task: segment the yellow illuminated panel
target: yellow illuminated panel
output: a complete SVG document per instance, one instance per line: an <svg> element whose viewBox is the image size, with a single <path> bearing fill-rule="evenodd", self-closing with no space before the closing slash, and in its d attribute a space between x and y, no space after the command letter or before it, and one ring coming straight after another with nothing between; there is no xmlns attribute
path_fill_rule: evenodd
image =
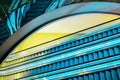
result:
<svg viewBox="0 0 120 80"><path fill-rule="evenodd" d="M19 51L33 46L36 45L49 41L54 39L68 34L69 33L36 33L33 35L31 35L31 37L27 39L26 40L26 41L21 44L16 50L17 51Z"/></svg>
<svg viewBox="0 0 120 80"><path fill-rule="evenodd" d="M75 16L73 16L65 18L55 21L51 22L53 23L47 24L41 29L40 29L36 32L23 41L14 51L15 52L16 52L29 48L33 46L35 46L39 44L41 44L48 41L64 36L74 32L88 28L104 22L105 22L118 18L119 16L111 14L107 14L95 13L92 13L88 14L83 14ZM60 40L59 40L56 42L47 45L40 48L43 49L43 47L45 47L50 46L55 44L56 43L60 42L65 40L66 39ZM105 27L110 25L112 24L108 24L104 26L101 27ZM116 21L115 25L117 23Z"/></svg>

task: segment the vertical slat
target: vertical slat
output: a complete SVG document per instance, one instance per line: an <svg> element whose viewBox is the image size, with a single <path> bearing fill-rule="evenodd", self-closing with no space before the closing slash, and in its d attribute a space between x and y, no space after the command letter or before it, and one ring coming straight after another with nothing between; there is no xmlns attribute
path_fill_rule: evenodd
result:
<svg viewBox="0 0 120 80"><path fill-rule="evenodd" d="M104 51L103 49L104 57L108 57L109 55L108 50L105 49Z"/></svg>
<svg viewBox="0 0 120 80"><path fill-rule="evenodd" d="M114 69L111 70L112 78L114 80L118 80L118 78L117 71Z"/></svg>
<svg viewBox="0 0 120 80"><path fill-rule="evenodd" d="M89 80L94 80L93 74L89 74Z"/></svg>
<svg viewBox="0 0 120 80"><path fill-rule="evenodd" d="M100 32L98 35L98 38L102 38L102 34Z"/></svg>
<svg viewBox="0 0 120 80"><path fill-rule="evenodd" d="M99 58L103 58L104 56L103 57L103 53L104 52L100 51L98 53Z"/></svg>
<svg viewBox="0 0 120 80"><path fill-rule="evenodd" d="M84 38L84 42L88 42L88 37L86 38Z"/></svg>
<svg viewBox="0 0 120 80"><path fill-rule="evenodd" d="M94 38L94 40L98 39L98 37L95 33Z"/></svg>
<svg viewBox="0 0 120 80"><path fill-rule="evenodd" d="M37 73L38 75L41 71L41 68L37 68Z"/></svg>
<svg viewBox="0 0 120 80"><path fill-rule="evenodd" d="M80 41L80 44L84 44L82 43L84 42L82 38Z"/></svg>
<svg viewBox="0 0 120 80"><path fill-rule="evenodd" d="M120 26L118 29L118 32L120 32Z"/></svg>
<svg viewBox="0 0 120 80"><path fill-rule="evenodd" d="M83 57L81 55L79 58L79 63L83 63Z"/></svg>
<svg viewBox="0 0 120 80"><path fill-rule="evenodd" d="M45 71L44 67L41 67L41 72L44 72Z"/></svg>
<svg viewBox="0 0 120 80"><path fill-rule="evenodd" d="M77 40L76 43L76 45L79 45L80 44L80 40Z"/></svg>
<svg viewBox="0 0 120 80"><path fill-rule="evenodd" d="M105 77L105 76L104 72L100 72L100 80L106 80Z"/></svg>
<svg viewBox="0 0 120 80"><path fill-rule="evenodd" d="M84 80L89 80L87 75L82 76L84 77Z"/></svg>
<svg viewBox="0 0 120 80"><path fill-rule="evenodd" d="M64 68L65 64L63 60L61 63L61 68Z"/></svg>
<svg viewBox="0 0 120 80"><path fill-rule="evenodd" d="M57 45L56 50L57 51L59 51L59 47Z"/></svg>
<svg viewBox="0 0 120 80"><path fill-rule="evenodd" d="M89 54L88 55L89 61L92 61L93 59L93 54L91 53Z"/></svg>
<svg viewBox="0 0 120 80"><path fill-rule="evenodd" d="M120 80L120 68L117 68L117 73L119 77L119 80Z"/></svg>
<svg viewBox="0 0 120 80"><path fill-rule="evenodd" d="M70 59L70 65L71 67L74 63L73 59Z"/></svg>
<svg viewBox="0 0 120 80"><path fill-rule="evenodd" d="M89 38L89 41L93 41L93 37L91 35Z"/></svg>
<svg viewBox="0 0 120 80"><path fill-rule="evenodd" d="M111 76L110 71L105 71L106 79L107 80L112 80Z"/></svg>
<svg viewBox="0 0 120 80"><path fill-rule="evenodd" d="M88 57L89 56L85 55L82 57L84 58L84 62L88 62Z"/></svg>
<svg viewBox="0 0 120 80"><path fill-rule="evenodd" d="M77 64L79 63L78 57L74 58L74 63Z"/></svg>
<svg viewBox="0 0 120 80"><path fill-rule="evenodd" d="M33 74L33 70L30 70L29 73L29 75L32 75ZM19 75L21 74L19 71ZM19 76L19 77L20 77L21 76Z"/></svg>
<svg viewBox="0 0 120 80"><path fill-rule="evenodd" d="M53 70L52 69L52 65L50 63L49 67L49 71Z"/></svg>
<svg viewBox="0 0 120 80"><path fill-rule="evenodd" d="M53 47L51 52L55 52L55 47L54 49Z"/></svg>
<svg viewBox="0 0 120 80"><path fill-rule="evenodd" d="M36 74L37 70L36 68L34 69L33 70L33 74ZM23 74L24 74L24 73L23 72Z"/></svg>
<svg viewBox="0 0 120 80"><path fill-rule="evenodd" d="M63 48L60 44L59 49L60 50L64 49Z"/></svg>
<svg viewBox="0 0 120 80"><path fill-rule="evenodd" d="M58 46L56 48L58 52L60 50L60 46Z"/></svg>
<svg viewBox="0 0 120 80"><path fill-rule="evenodd" d="M112 31L110 29L108 32L108 35L112 35Z"/></svg>
<svg viewBox="0 0 120 80"><path fill-rule="evenodd" d="M61 65L58 61L57 64L57 69L60 69Z"/></svg>
<svg viewBox="0 0 120 80"><path fill-rule="evenodd" d="M55 46L54 48L55 52L54 50L55 53L57 51Z"/></svg>
<svg viewBox="0 0 120 80"><path fill-rule="evenodd" d="M67 49L67 44L64 44L63 47L65 49Z"/></svg>
<svg viewBox="0 0 120 80"><path fill-rule="evenodd" d="M49 48L47 52L49 55L51 52L51 50Z"/></svg>
<svg viewBox="0 0 120 80"><path fill-rule="evenodd" d="M71 43L68 43L68 48L72 47L71 46Z"/></svg>
<svg viewBox="0 0 120 80"><path fill-rule="evenodd" d="M109 51L110 56L113 56L114 55L114 51L113 48L110 48Z"/></svg>
<svg viewBox="0 0 120 80"><path fill-rule="evenodd" d="M103 32L103 37L107 37L107 35L108 37L107 32Z"/></svg>
<svg viewBox="0 0 120 80"><path fill-rule="evenodd" d="M45 67L45 73L48 69L47 68L47 64Z"/></svg>
<svg viewBox="0 0 120 80"><path fill-rule="evenodd" d="M76 42L74 40L72 43L72 46L76 46Z"/></svg>
<svg viewBox="0 0 120 80"><path fill-rule="evenodd" d="M57 67L55 62L53 65L53 69L54 71Z"/></svg>
<svg viewBox="0 0 120 80"><path fill-rule="evenodd" d="M98 55L95 51L95 53L93 53L94 60L98 59Z"/></svg>
<svg viewBox="0 0 120 80"><path fill-rule="evenodd" d="M114 50L115 54L120 54L120 50L118 46L113 48L115 49Z"/></svg>
<svg viewBox="0 0 120 80"><path fill-rule="evenodd" d="M69 44L66 44L66 48L69 48Z"/></svg>
<svg viewBox="0 0 120 80"><path fill-rule="evenodd" d="M68 60L66 60L65 63L65 67L68 67L69 65L70 64Z"/></svg>
<svg viewBox="0 0 120 80"><path fill-rule="evenodd" d="M116 28L111 31L113 31L113 35L114 34L118 33L118 30Z"/></svg>

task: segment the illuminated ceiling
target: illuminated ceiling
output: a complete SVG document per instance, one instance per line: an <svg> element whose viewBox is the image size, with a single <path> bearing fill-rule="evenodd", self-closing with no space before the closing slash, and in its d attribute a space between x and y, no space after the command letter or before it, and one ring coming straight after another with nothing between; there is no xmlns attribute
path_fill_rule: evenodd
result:
<svg viewBox="0 0 120 80"><path fill-rule="evenodd" d="M95 13L91 13L89 14L85 14L73 16L66 18L55 21L47 25L42 28L41 28L36 32L23 41L22 44L21 44L16 48L15 52L17 52L23 50L27 48L29 48L36 45L52 40L66 35L74 32L88 28L92 26L94 26L98 24L112 20L119 17L118 15L107 14ZM99 27L99 29L106 26L112 25L114 23L106 25L105 25L101 27ZM64 40L64 39L60 41L55 42L58 44L62 41ZM43 48L44 50L45 46L43 46L42 48L41 46L41 50ZM48 44L52 46L54 44ZM116 21L115 25L117 23Z"/></svg>

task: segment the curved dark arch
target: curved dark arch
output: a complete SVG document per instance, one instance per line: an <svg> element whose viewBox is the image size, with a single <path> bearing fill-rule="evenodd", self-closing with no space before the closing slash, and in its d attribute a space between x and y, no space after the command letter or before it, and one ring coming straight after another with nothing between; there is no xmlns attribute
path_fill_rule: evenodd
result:
<svg viewBox="0 0 120 80"><path fill-rule="evenodd" d="M2 63L2 62L6 57L7 56L8 56L11 51L27 37L32 34L32 33L38 29L42 28L45 25L56 20L67 17L80 14L96 13L102 13L109 14L120 15L120 7L116 8L118 9L108 10L99 10L95 9L97 10L85 11L82 12L78 9L82 9L77 7L79 7L87 4L89 3L78 3L80 4L75 4L63 7L50 12L42 15L36 18L25 25L15 33L10 38L5 41L3 45L0 46L0 63ZM113 4L119 5L120 5L120 4L116 3ZM100 5L102 4L104 3L100 3ZM112 4L114 3L110 3L108 4ZM53 16L50 15L55 15ZM93 3L95 3L94 1Z"/></svg>

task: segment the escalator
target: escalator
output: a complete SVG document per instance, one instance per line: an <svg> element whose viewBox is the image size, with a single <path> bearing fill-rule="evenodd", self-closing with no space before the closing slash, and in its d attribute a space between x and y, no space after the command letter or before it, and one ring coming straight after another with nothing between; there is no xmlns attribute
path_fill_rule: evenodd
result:
<svg viewBox="0 0 120 80"><path fill-rule="evenodd" d="M3 42L4 43L5 40L10 36L10 32L7 26L6 20L1 20L0 23L0 46Z"/></svg>
<svg viewBox="0 0 120 80"><path fill-rule="evenodd" d="M27 13L27 14L23 20L22 25L24 25L30 21L44 13L47 7L48 7L52 0L36 0L36 2L32 3L31 2L31 6L28 12Z"/></svg>
<svg viewBox="0 0 120 80"><path fill-rule="evenodd" d="M62 8L56 10L45 15L40 15L43 14L45 10L44 5L40 7L33 4L49 4L49 2L42 3L36 2L38 3L32 3L30 9L27 14L25 18L26 19L23 23L24 27L23 27L11 37L7 40L5 44L0 47L2 49L1 52L3 55L3 57L8 56L4 61L0 67L0 79L3 80L115 80L120 80L120 33L120 17L116 11L114 10L120 10L120 7L117 7L117 9L110 10L111 14L107 9L106 12L101 13L103 9L100 8L96 8L96 11L100 9L101 12L96 12L91 13L86 11L86 13L80 14L78 13L81 11L86 9L86 3L84 9L83 8L83 7L78 10L79 4L76 4ZM54 30L54 26L58 28L56 28L56 32L58 32L66 30L65 32L69 32L68 34L54 39L44 43L39 44L40 40L36 41L35 42L32 38L29 43L27 40L32 36L37 33L44 31L43 29L50 30ZM17 48L21 46L26 46L25 42L26 41L28 46L29 45L31 44L33 45L30 47L21 49L21 50L17 52ZM44 22L36 23L36 25L30 25L41 20ZM34 10L34 8L38 8L41 10ZM91 3L89 4L88 2L87 7L88 10L89 8L88 4L91 5ZM41 37L43 38L39 38L44 40L45 37ZM51 16L51 15L55 14L57 16ZM47 19L46 20L46 16L50 16ZM36 45L32 44L33 43L37 43L37 45ZM10 41L14 40L14 42L9 43L11 42ZM74 29L76 30L72 32L73 28ZM110 6L112 4L106 4ZM42 35L40 35L36 37L40 37ZM67 7L68 11L65 10ZM97 5L98 4L94 3L93 4ZM73 23L75 22L78 23L78 24ZM39 1L43 1L45 0L41 0ZM34 18L39 17L36 19ZM32 21L30 20L35 19ZM95 11L95 9L92 10ZM59 13L62 12L61 14ZM47 45L45 46L42 45Z"/></svg>

